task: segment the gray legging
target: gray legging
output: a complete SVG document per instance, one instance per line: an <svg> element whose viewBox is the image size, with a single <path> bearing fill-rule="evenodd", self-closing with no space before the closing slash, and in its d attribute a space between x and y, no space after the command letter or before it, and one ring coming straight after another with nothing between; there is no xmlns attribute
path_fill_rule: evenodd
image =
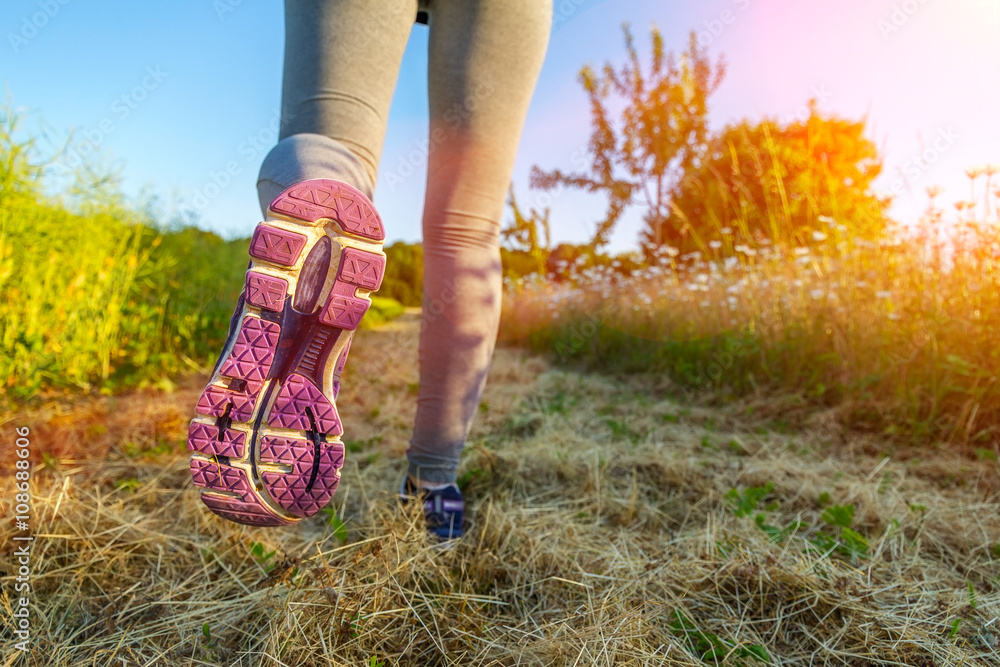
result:
<svg viewBox="0 0 1000 667"><path fill-rule="evenodd" d="M478 405L495 344L501 302L500 221L523 124L546 49L552 16L552 0L420 0L381 0L285 0L285 47L281 139L264 160L257 185L262 211L282 189L301 180L326 177L346 181L372 197L390 105L407 39L419 9L429 11L429 157L423 222L424 264L423 308L419 353L420 384L414 429L408 450L409 473L425 482L454 482L460 455Z"/></svg>

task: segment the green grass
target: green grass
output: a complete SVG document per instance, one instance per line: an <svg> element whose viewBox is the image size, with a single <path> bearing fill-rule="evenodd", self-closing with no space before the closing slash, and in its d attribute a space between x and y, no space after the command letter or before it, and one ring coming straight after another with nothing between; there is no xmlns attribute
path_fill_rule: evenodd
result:
<svg viewBox="0 0 1000 667"><path fill-rule="evenodd" d="M227 240L194 227L164 230L149 208L128 203L109 179L53 194L44 176L44 161L29 140L20 139L16 118L0 111L0 372L5 400L17 403L57 395L96 391L111 393L142 386L172 387L172 379L187 372L209 370L225 339L247 265L248 239ZM365 324L388 321L402 313L402 306L393 299L375 298Z"/></svg>

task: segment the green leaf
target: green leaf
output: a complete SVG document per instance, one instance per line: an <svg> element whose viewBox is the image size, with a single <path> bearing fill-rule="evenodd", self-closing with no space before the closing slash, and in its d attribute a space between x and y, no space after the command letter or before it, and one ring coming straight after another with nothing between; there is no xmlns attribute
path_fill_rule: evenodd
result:
<svg viewBox="0 0 1000 667"><path fill-rule="evenodd" d="M853 504L847 505L835 505L825 510L821 516L822 520L831 526L849 527L852 523L855 512L855 508Z"/></svg>
<svg viewBox="0 0 1000 667"><path fill-rule="evenodd" d="M735 516L740 517L748 516L756 511L760 503L766 495L773 491L773 483L768 482L764 487L750 487L741 492L735 488L726 493L725 498L733 506Z"/></svg>
<svg viewBox="0 0 1000 667"><path fill-rule="evenodd" d="M336 511L333 507L327 506L322 509L321 513L326 517L325 520L327 524L332 530L335 538L341 542L346 543L348 536L346 525L337 515Z"/></svg>
<svg viewBox="0 0 1000 667"><path fill-rule="evenodd" d="M740 657L750 657L761 662L766 663L770 663L770 657L768 652L763 646L755 644L742 647L743 655Z"/></svg>
<svg viewBox="0 0 1000 667"><path fill-rule="evenodd" d="M849 528L845 527L841 529L841 537L844 543L846 554L852 558L867 556L870 548L868 541L863 536Z"/></svg>

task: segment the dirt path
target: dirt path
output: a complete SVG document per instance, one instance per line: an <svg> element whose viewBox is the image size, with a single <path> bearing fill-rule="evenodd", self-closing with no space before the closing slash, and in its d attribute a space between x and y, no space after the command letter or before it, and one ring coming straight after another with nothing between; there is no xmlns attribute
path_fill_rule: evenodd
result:
<svg viewBox="0 0 1000 667"><path fill-rule="evenodd" d="M187 473L183 437L204 378L196 378L171 394L148 392L11 415L2 426L4 442L13 442L13 427L31 425L32 447L47 454L33 472L32 631L35 656L30 664L5 640L0 664L103 665L311 665L704 664L714 654L724 664L1000 665L1000 474L995 460L973 460L939 451L888 451L875 439L838 432L821 414L792 422L786 409L764 400L720 407L678 405L669 382L646 378L617 379L558 370L518 349L500 348L462 470L472 528L457 547L442 550L427 541L416 518L398 509L393 495L405 467L403 454L415 403L417 319L411 312L399 321L358 334L339 407L347 432L348 462L331 512L286 529L252 529L223 522L202 507ZM12 527L5 524L0 573L8 607L14 580ZM4 613L2 637L13 637L9 613ZM13 498L12 479L4 477L3 498Z"/></svg>

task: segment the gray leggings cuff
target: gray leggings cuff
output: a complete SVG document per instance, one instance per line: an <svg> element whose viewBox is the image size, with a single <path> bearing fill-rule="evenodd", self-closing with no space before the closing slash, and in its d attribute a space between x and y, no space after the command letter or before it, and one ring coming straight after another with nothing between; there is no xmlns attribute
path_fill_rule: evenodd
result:
<svg viewBox="0 0 1000 667"><path fill-rule="evenodd" d="M407 450L408 464L408 474L418 480L438 484L456 483L459 462L459 456L449 457L436 456L423 453L417 453ZM461 452L461 446L457 451Z"/></svg>
<svg viewBox="0 0 1000 667"><path fill-rule="evenodd" d="M362 162L342 143L321 134L302 133L288 136L273 147L262 163L257 183L258 195L262 213L266 213L268 206L285 188L306 180L318 178L329 178L339 180L355 187L372 200L375 182Z"/></svg>

